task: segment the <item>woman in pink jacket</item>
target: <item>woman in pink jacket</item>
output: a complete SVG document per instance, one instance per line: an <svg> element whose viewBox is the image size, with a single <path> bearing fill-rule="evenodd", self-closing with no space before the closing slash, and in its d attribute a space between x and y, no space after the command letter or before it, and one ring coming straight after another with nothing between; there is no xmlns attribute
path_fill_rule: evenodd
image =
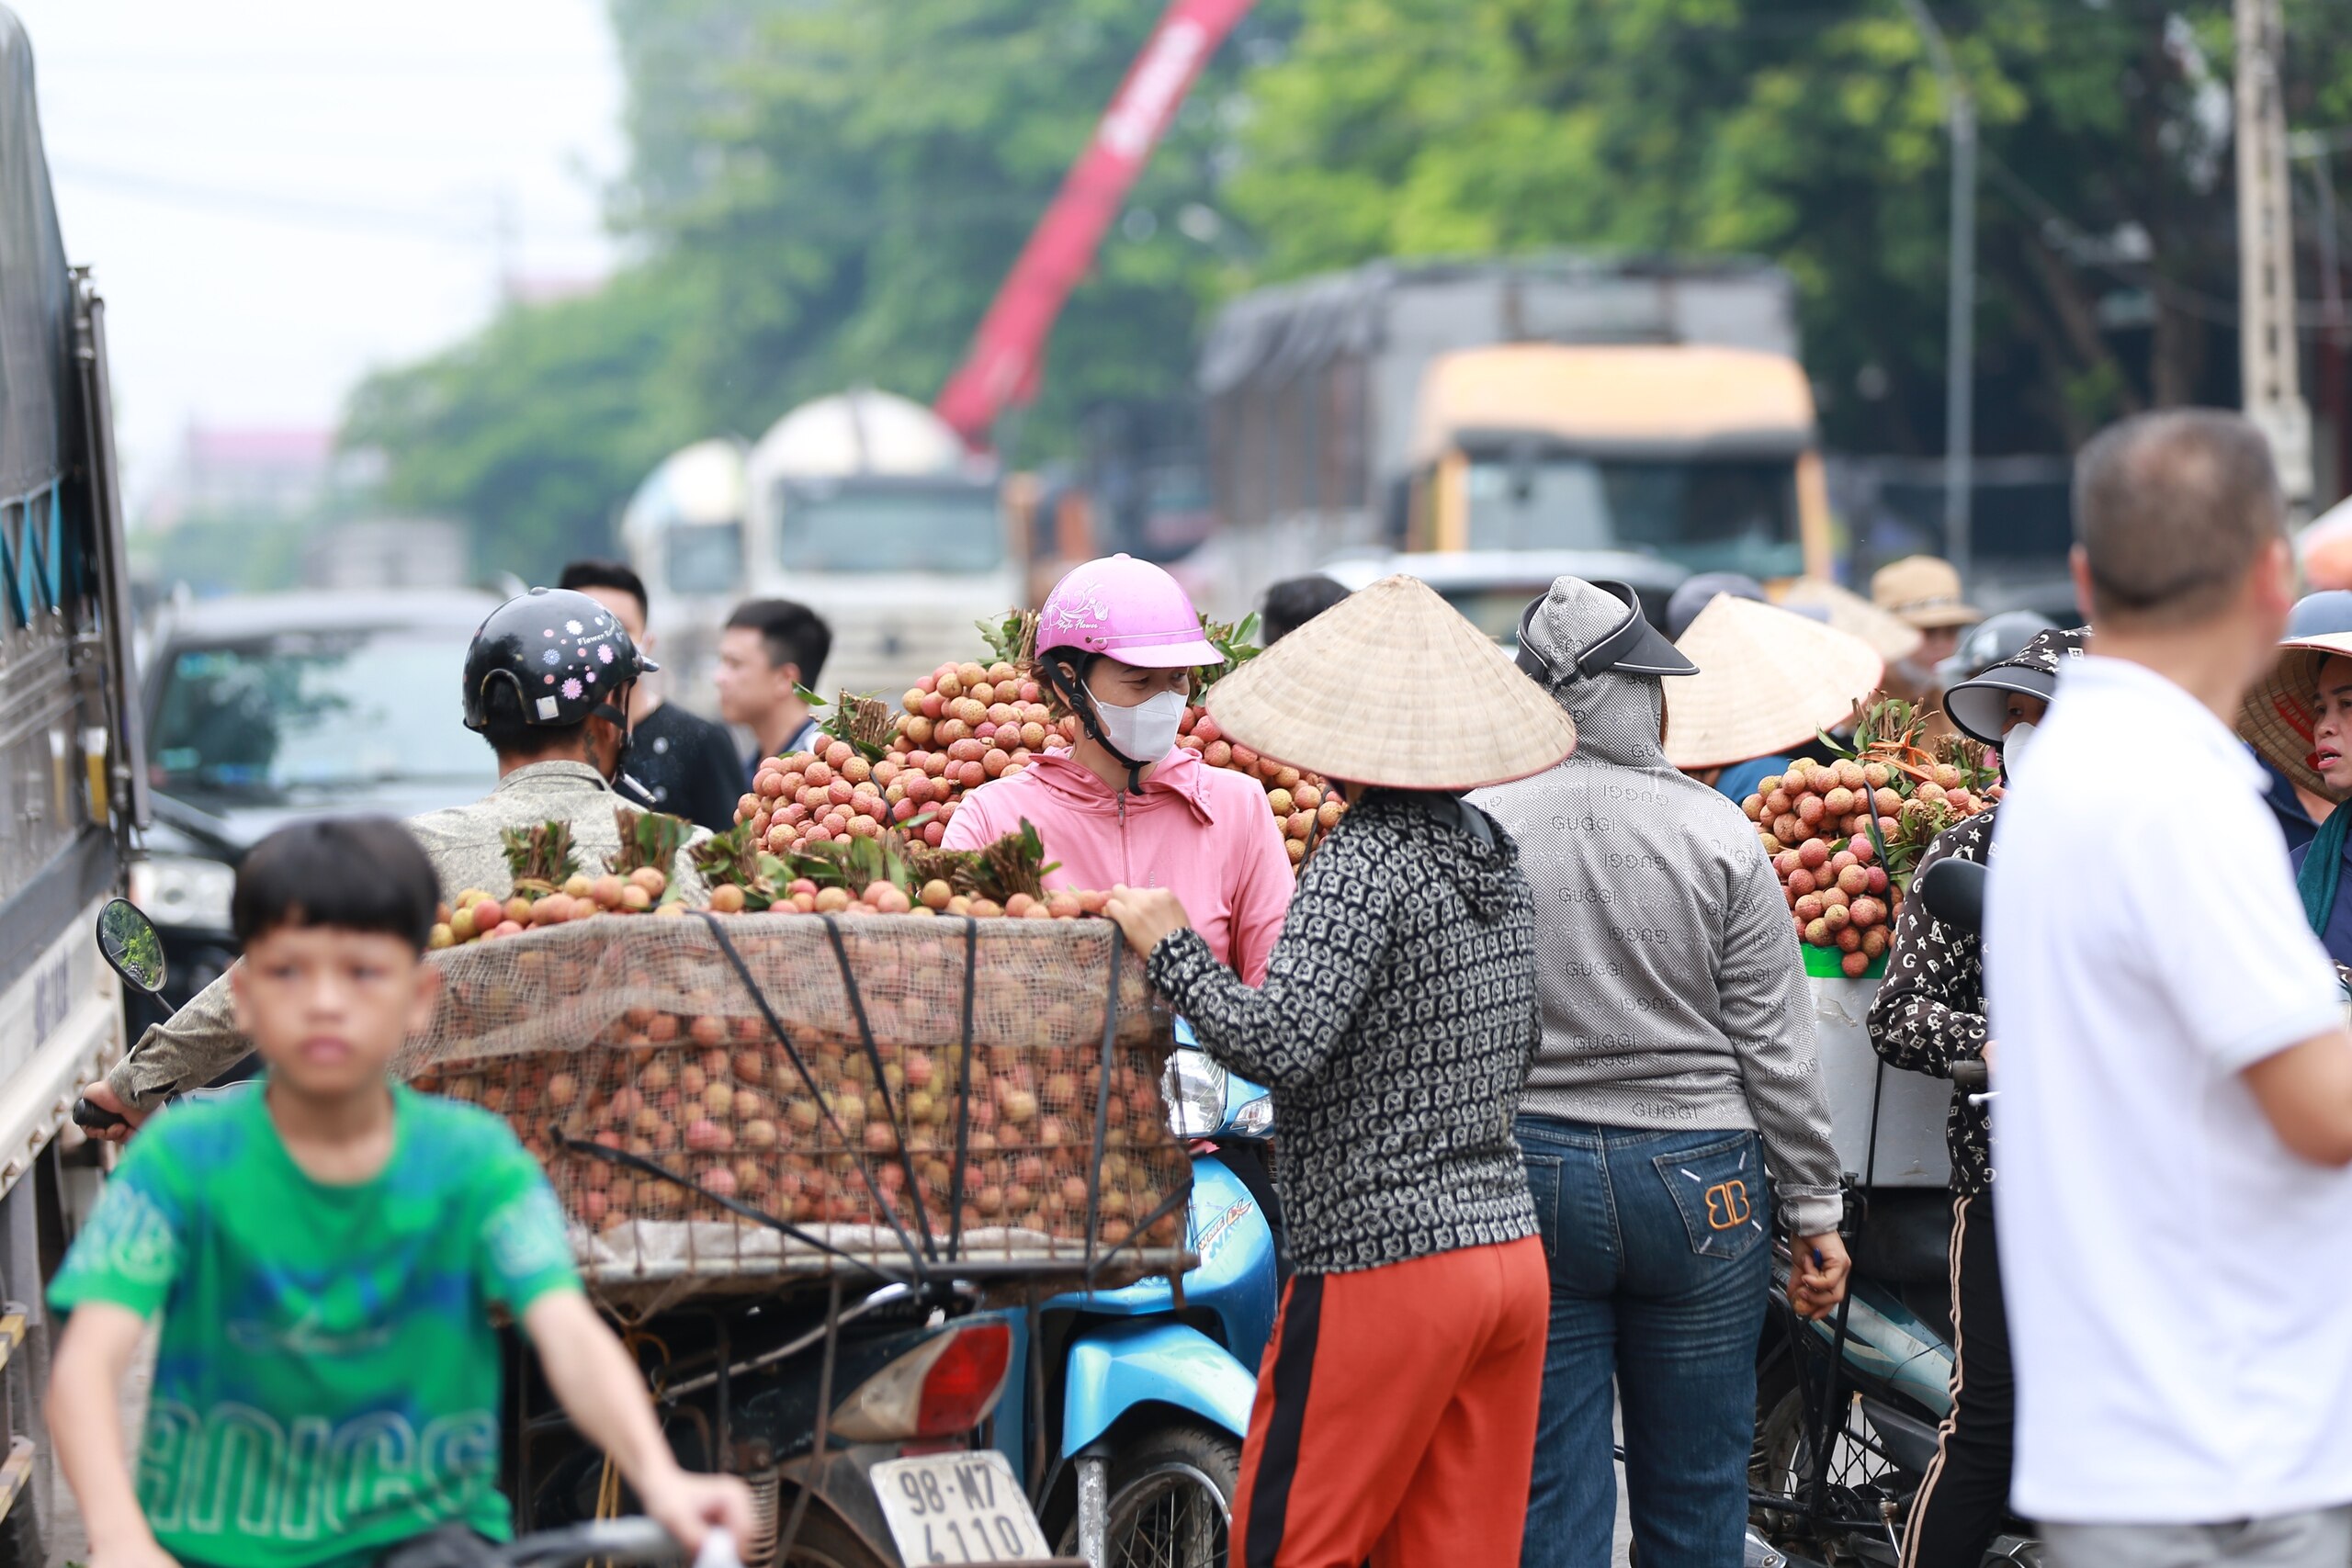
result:
<svg viewBox="0 0 2352 1568"><path fill-rule="evenodd" d="M1073 749L1036 759L1021 773L989 783L961 802L944 836L947 849L978 848L1030 820L1057 868L1048 886L1105 890L1121 886L1167 888L1176 894L1217 957L1252 986L1261 981L1295 885L1291 863L1261 784L1246 775L1209 766L1175 742L1195 667L1221 662L1182 586L1158 566L1120 555L1080 565L1057 584L1041 611L1036 647L1045 679L1083 727Z"/></svg>

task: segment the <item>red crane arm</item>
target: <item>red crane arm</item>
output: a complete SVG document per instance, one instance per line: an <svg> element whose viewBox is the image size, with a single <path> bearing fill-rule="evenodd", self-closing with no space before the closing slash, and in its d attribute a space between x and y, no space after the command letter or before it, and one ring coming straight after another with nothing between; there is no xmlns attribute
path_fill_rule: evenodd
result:
<svg viewBox="0 0 2352 1568"><path fill-rule="evenodd" d="M981 321L967 353L934 402L934 411L975 448L985 446L989 431L1002 410L1035 396L1046 342L1072 289L1090 268L1104 234L1200 71L1254 0L1171 0Z"/></svg>

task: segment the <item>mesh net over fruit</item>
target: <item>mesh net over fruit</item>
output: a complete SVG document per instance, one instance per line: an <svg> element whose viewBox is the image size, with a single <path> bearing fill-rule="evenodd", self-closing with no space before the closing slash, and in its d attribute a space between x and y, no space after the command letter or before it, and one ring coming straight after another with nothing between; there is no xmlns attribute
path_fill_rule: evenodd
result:
<svg viewBox="0 0 2352 1568"><path fill-rule="evenodd" d="M1169 1132L1158 1081L1170 1046L1167 1021L1111 922L736 915L729 918L585 921L435 954L444 987L432 1027L405 1043L395 1067L415 1085L500 1112L550 1173L584 1271L599 1288L718 1282L831 1269L849 1260L1087 1264L1182 1245L1189 1158ZM700 1193L655 1174L649 1165L693 1181Z"/></svg>

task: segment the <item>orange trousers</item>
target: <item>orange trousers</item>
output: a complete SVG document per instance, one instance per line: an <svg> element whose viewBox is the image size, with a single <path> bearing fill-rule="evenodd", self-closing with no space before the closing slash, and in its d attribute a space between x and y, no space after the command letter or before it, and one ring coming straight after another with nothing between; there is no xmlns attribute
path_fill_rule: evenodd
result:
<svg viewBox="0 0 2352 1568"><path fill-rule="evenodd" d="M1520 1558L1545 1354L1550 1303L1549 1274L1539 1240L1531 1237L1505 1245L1466 1248L1361 1271L1292 1277L1260 1373L1230 1526L1230 1561L1249 1568L1515 1568Z"/></svg>

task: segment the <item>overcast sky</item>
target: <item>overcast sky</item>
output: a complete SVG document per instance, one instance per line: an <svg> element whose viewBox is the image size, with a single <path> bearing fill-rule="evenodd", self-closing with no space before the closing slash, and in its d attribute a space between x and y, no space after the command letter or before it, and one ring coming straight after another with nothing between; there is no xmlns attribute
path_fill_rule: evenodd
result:
<svg viewBox="0 0 2352 1568"><path fill-rule="evenodd" d="M493 304L503 265L533 282L593 276L608 268L613 249L601 232L602 191L622 166L621 85L601 0L7 0L33 39L47 147L69 259L93 265L107 299L122 450L134 504L159 479L187 426L330 426L359 376L447 344L481 321Z"/></svg>

